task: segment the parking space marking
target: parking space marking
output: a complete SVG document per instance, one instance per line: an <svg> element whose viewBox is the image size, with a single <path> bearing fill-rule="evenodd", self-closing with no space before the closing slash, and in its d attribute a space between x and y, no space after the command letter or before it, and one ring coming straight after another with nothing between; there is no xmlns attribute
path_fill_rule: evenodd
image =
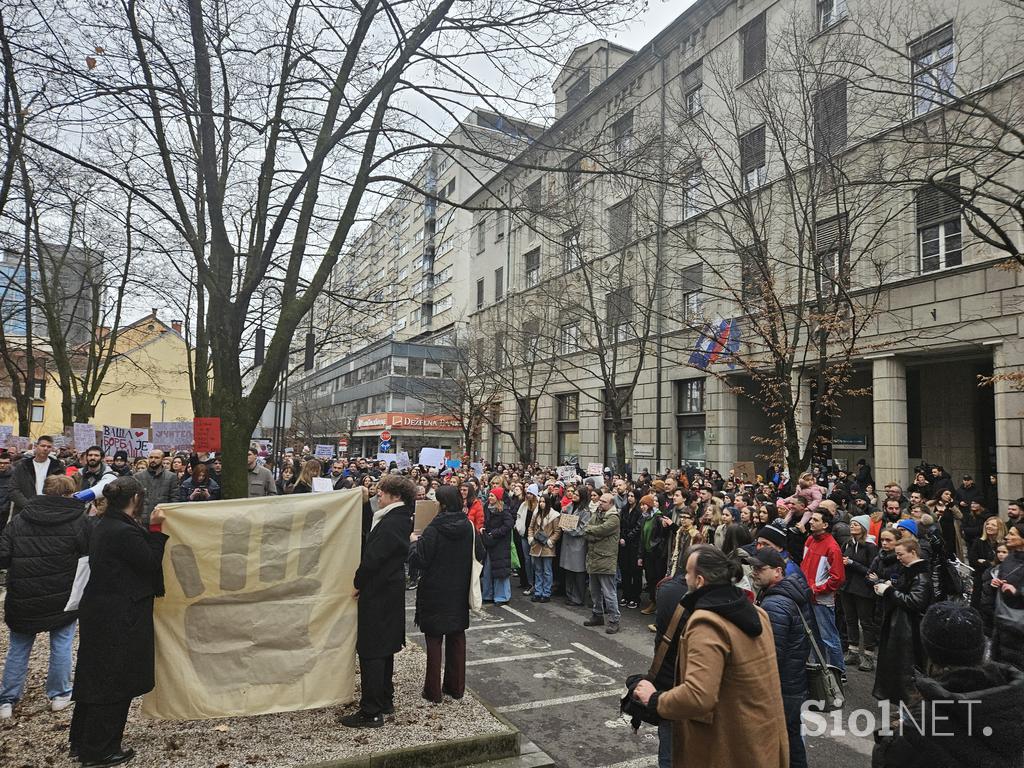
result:
<svg viewBox="0 0 1024 768"><path fill-rule="evenodd" d="M621 668L622 664L611 659L603 655L583 644L578 642L572 642L571 645L597 659L615 668Z"/></svg>
<svg viewBox="0 0 1024 768"><path fill-rule="evenodd" d="M506 622L502 623L476 625L468 627L465 631L499 629L512 626L521 626L524 622ZM407 633L407 637L422 637L424 633L420 632L413 633Z"/></svg>
<svg viewBox="0 0 1024 768"><path fill-rule="evenodd" d="M510 662L556 656L562 656L573 653L572 649L564 649L560 650L548 651L491 658L474 659L466 662L466 667L505 662Z"/></svg>
<svg viewBox="0 0 1024 768"><path fill-rule="evenodd" d="M612 689L570 696L522 703L503 706L495 708L500 713L506 713L526 711L536 709L567 704L613 696L622 697L624 689L623 685Z"/></svg>
<svg viewBox="0 0 1024 768"><path fill-rule="evenodd" d="M536 620L523 613L507 605L502 605L502 609L522 619L528 623L534 623Z"/></svg>
<svg viewBox="0 0 1024 768"><path fill-rule="evenodd" d="M654 766L658 764L658 755L648 755L601 767L602 768L645 768L648 766Z"/></svg>

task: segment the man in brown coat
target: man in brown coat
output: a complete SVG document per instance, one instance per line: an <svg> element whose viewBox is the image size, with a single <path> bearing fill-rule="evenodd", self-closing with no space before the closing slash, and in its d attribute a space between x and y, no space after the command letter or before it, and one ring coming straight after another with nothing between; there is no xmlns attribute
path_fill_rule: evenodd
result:
<svg viewBox="0 0 1024 768"><path fill-rule="evenodd" d="M662 718L672 722L672 767L700 766L704 768L785 768L788 764L788 740L771 624L766 613L751 603L735 583L742 575L742 567L711 545L699 545L691 549L686 565L687 594L681 602L685 609L678 645L678 660L675 687L659 693L648 681L640 681L633 694Z"/></svg>

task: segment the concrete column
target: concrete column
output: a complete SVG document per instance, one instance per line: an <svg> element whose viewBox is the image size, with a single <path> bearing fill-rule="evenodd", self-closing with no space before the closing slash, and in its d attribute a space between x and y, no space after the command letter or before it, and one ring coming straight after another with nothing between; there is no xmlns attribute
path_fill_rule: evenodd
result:
<svg viewBox="0 0 1024 768"><path fill-rule="evenodd" d="M725 382L714 376L709 376L705 379L706 449L708 466L725 476L738 459L738 397Z"/></svg>
<svg viewBox="0 0 1024 768"><path fill-rule="evenodd" d="M1005 518L1006 508L1010 501L1024 496L1024 427L1024 392L1014 388L1014 382L997 379L994 384L995 418L996 462L998 476L999 504L998 512ZM995 376L1024 370L1024 339L1018 338L993 346L993 368Z"/></svg>
<svg viewBox="0 0 1024 768"><path fill-rule="evenodd" d="M877 488L882 488L887 482L898 482L901 486L906 483L909 464L907 422L906 381L905 363L897 357L891 356L873 360L872 390L873 402L874 452L875 465L873 473Z"/></svg>

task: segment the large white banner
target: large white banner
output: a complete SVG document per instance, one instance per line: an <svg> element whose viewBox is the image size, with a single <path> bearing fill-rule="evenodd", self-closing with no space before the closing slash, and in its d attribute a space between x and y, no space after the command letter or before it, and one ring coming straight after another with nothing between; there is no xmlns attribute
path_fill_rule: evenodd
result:
<svg viewBox="0 0 1024 768"><path fill-rule="evenodd" d="M162 530L169 536L164 558L165 597L155 600L156 660L155 689L144 698L143 712L151 717L180 720L253 715L340 705L352 700L354 693L357 604L352 596L354 575L360 556L362 490L354 489L335 492L209 502L162 505L167 517Z"/></svg>

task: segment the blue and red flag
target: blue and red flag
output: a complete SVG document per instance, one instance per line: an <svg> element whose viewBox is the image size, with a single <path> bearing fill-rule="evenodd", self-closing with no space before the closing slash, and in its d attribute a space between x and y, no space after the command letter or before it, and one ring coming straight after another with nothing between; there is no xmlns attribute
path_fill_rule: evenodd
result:
<svg viewBox="0 0 1024 768"><path fill-rule="evenodd" d="M707 325L698 340L696 346L689 359L689 364L701 370L707 370L709 366L722 359L730 358L738 352L740 340L740 332L738 320L732 319L721 319ZM735 362L729 359L728 363L730 368L735 368Z"/></svg>

